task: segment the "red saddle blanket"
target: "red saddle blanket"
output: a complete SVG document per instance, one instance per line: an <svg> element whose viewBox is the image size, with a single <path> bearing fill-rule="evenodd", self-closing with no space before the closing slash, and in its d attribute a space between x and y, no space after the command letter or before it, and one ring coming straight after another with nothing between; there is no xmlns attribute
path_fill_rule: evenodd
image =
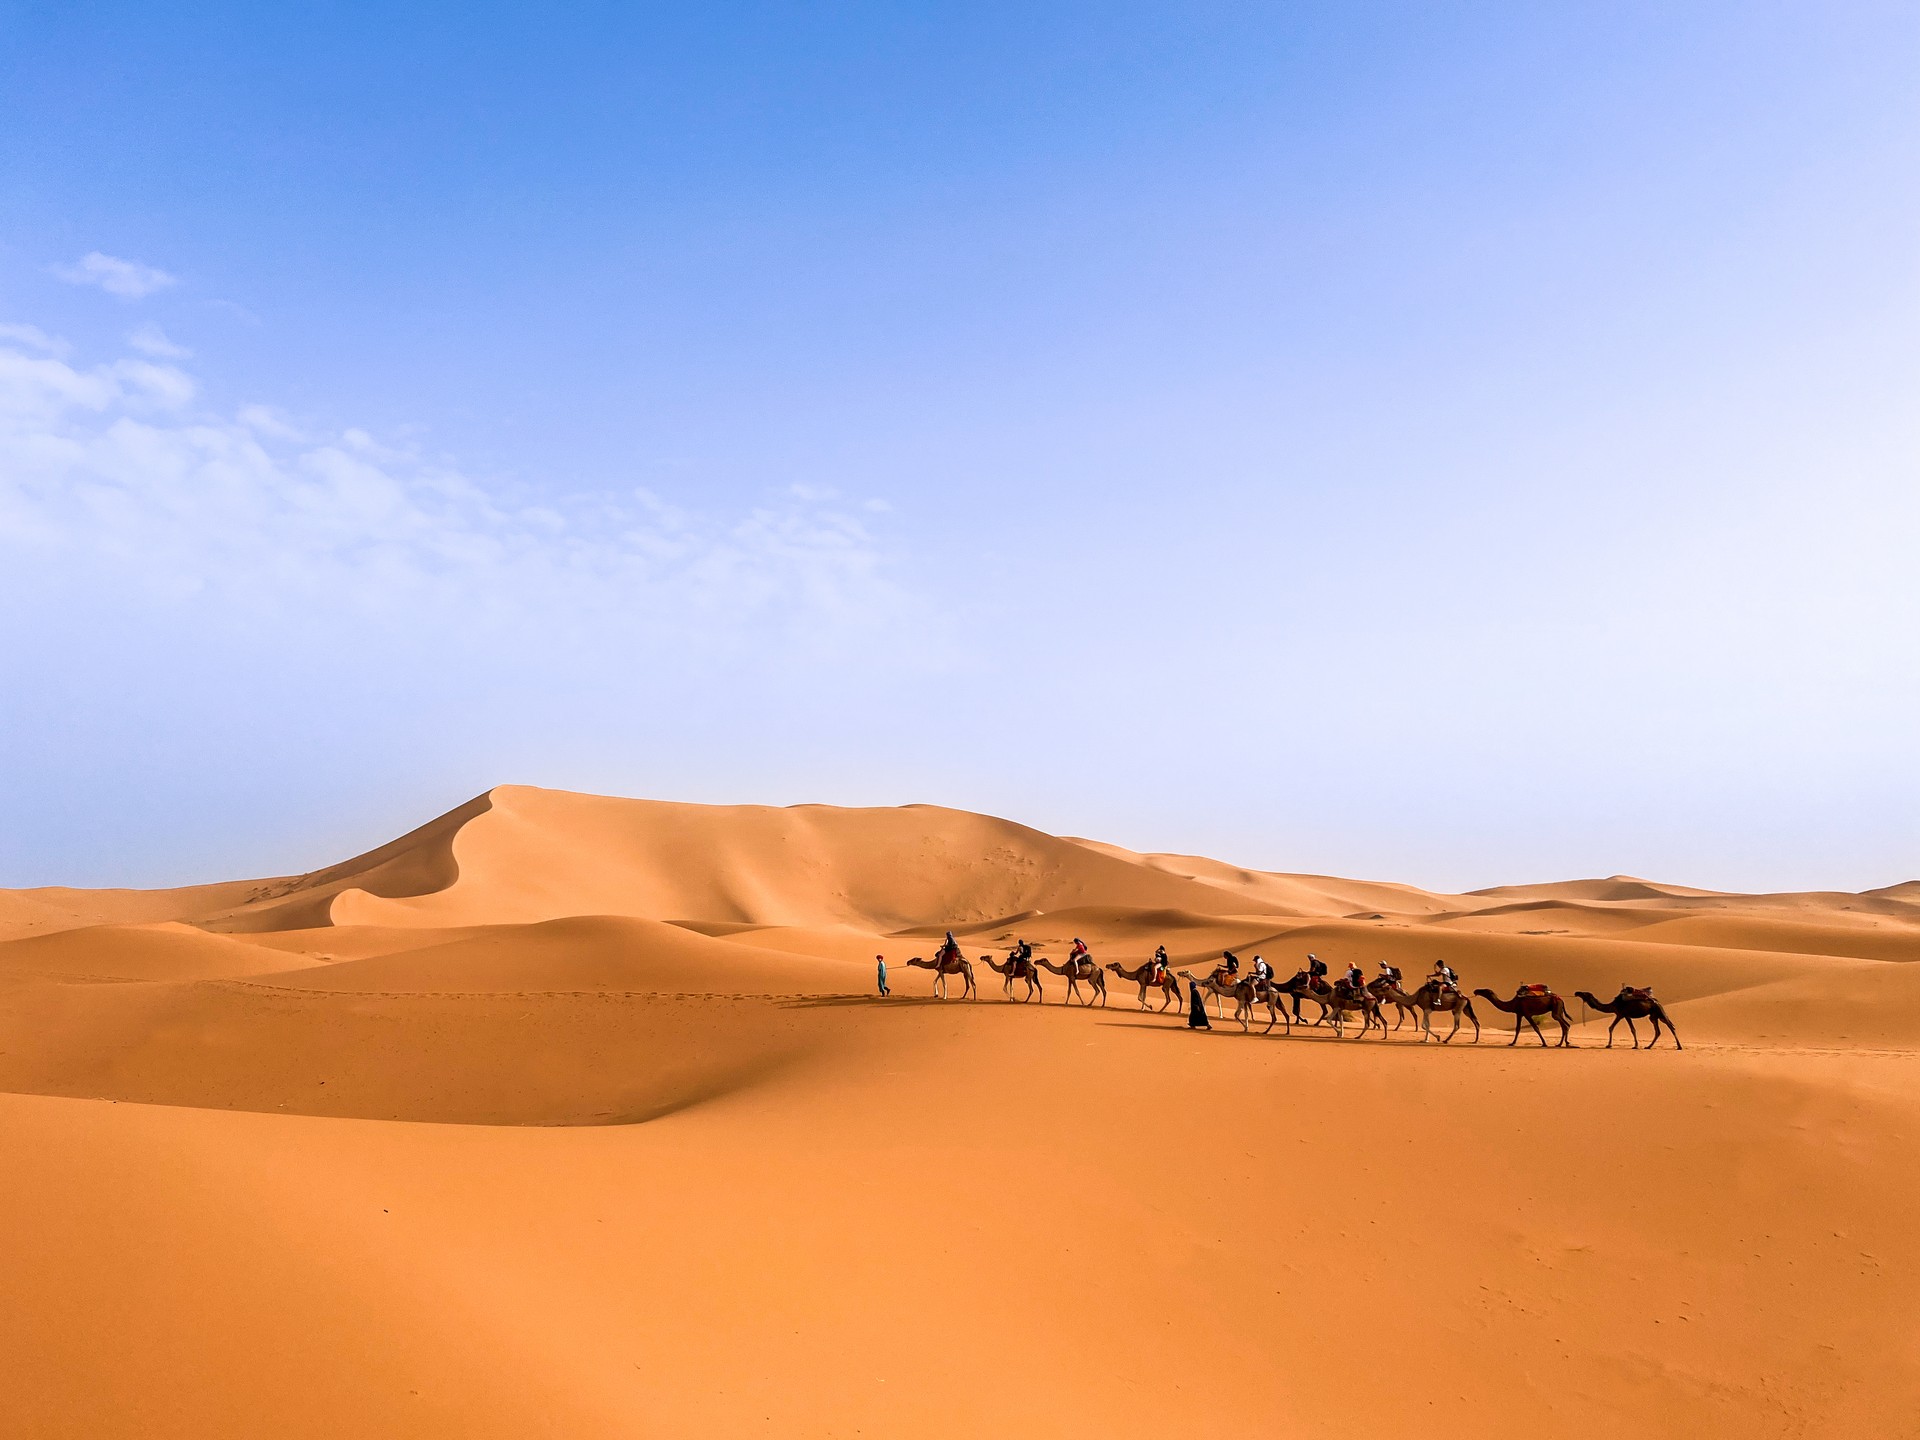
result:
<svg viewBox="0 0 1920 1440"><path fill-rule="evenodd" d="M1619 993L1618 999L1648 1002L1653 998L1652 987L1623 987Z"/></svg>
<svg viewBox="0 0 1920 1440"><path fill-rule="evenodd" d="M1528 984L1519 988L1516 995L1532 995L1543 996L1551 993L1548 984Z"/></svg>

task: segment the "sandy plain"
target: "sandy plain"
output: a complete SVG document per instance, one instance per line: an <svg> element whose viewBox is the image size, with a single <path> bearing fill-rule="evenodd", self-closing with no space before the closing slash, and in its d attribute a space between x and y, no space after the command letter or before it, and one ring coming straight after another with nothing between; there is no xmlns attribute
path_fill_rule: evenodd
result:
<svg viewBox="0 0 1920 1440"><path fill-rule="evenodd" d="M1686 1435L1920 1435L1920 1252L1912 1202L1920 1161L1920 882L1859 894L1725 895L1620 877L1456 895L1127 851L947 809L700 807L500 787L383 848L310 875L163 891L0 891L0 1253L9 1293L0 1313L0 1432L26 1436L269 1436ZM951 925L974 958L1025 937L1055 960L1077 934L1103 959L1138 964L1158 942L1198 969L1227 947L1292 971L1306 954L1423 972L1444 957L1476 988L1656 986L1687 1046L1634 1052L1573 1003L1575 1049L1546 1050L1480 1005L1481 1043L1187 1030L1116 982L1104 1008L1009 1004L984 966L977 1003L933 1001L928 973L903 967ZM873 996L873 954L892 961L894 998Z"/></svg>

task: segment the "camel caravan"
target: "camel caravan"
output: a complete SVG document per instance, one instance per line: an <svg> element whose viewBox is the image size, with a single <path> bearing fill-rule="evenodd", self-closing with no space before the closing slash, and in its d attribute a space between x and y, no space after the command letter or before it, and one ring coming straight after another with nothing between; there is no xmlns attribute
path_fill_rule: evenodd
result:
<svg viewBox="0 0 1920 1440"><path fill-rule="evenodd" d="M1550 1043L1539 1021L1545 1016L1559 1028L1557 1047L1571 1048L1571 1020L1566 1002L1546 984L1522 984L1509 999L1484 988L1467 991L1451 967L1440 961L1420 985L1408 992L1401 969L1381 961L1379 974L1369 980L1355 964L1339 979L1330 979L1327 965L1309 954L1307 966L1284 981L1257 955L1246 973L1231 950L1205 976L1188 969L1175 970L1164 945L1142 965L1096 964L1086 943L1076 937L1064 964L1037 957L1024 938L1012 946L1003 962L982 954L979 962L1000 976L1007 1001L1045 1003L1044 971L1066 981L1065 1004L1107 1005L1109 979L1136 987L1139 1010L1184 1013L1193 1028L1209 1028L1207 1002L1216 1018L1225 1018L1231 1001L1232 1019L1248 1032L1263 1008L1266 1013L1265 1035L1279 1024L1288 1036L1296 1024L1331 1026L1337 1038L1363 1039L1377 1030L1382 1038L1411 1022L1422 1042L1451 1043L1466 1021L1477 1045L1482 1035L1475 997L1514 1019L1509 1046L1517 1044L1526 1025L1545 1048ZM1650 1050L1665 1029L1677 1050L1683 1048L1672 1020L1649 987L1623 985L1611 1001L1580 989L1573 993L1587 1008L1611 1016L1605 1048L1613 1048L1616 1027L1624 1020L1634 1049L1642 1049L1635 1020L1651 1021ZM949 999L949 977L962 977L962 998L978 998L973 966L950 931L931 960L913 956L905 964L934 971L934 998ZM1434 1034L1433 1016L1446 1015L1450 1026L1444 1035ZM1317 1008L1310 1018L1302 1014L1303 1001ZM1181 982L1189 988L1183 1003Z"/></svg>

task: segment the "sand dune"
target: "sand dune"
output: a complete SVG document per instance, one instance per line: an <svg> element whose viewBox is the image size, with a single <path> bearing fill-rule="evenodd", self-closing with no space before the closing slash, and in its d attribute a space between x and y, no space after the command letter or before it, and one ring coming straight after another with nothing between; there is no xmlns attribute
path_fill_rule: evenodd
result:
<svg viewBox="0 0 1920 1440"><path fill-rule="evenodd" d="M305 875L160 892L0 891L0 1129L17 1183L0 1189L0 1256L12 1281L0 1431L35 1436L1223 1435L1907 1434L1920 1405L1909 1193L1920 1087L1920 881L1853 895L1731 895L1622 877L1451 894L1128 850L944 809L698 807L502 787L362 856ZM1507 1048L1512 1021L1478 1000L1483 1044L1334 1039L1324 1028L1195 1034L1113 985L1106 1009L1010 1004L983 966L980 1004L933 1002L928 973L903 966L951 927L974 958L1024 937L1056 959L1077 935L1102 959L1137 963L1158 943L1198 969L1229 948L1291 972L1312 951L1335 966L1448 962L1496 994L1543 979L1570 999L1576 1049ZM1653 983L1689 1046L1634 1054L1572 995ZM894 999L872 997L874 953L891 961Z"/></svg>
<svg viewBox="0 0 1920 1440"><path fill-rule="evenodd" d="M52 887L23 890L0 890L0 941L97 925L132 925L204 918L240 904L270 882L244 881L166 890L80 890Z"/></svg>
<svg viewBox="0 0 1920 1440"><path fill-rule="evenodd" d="M317 962L215 935L177 921L146 925L106 925L80 928L0 943L0 980L25 979L156 981L224 978L262 973Z"/></svg>

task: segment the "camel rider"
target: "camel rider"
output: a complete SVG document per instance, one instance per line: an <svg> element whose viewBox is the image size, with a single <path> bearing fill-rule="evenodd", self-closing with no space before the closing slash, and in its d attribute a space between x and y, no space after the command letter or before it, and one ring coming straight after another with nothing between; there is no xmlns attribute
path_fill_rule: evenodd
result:
<svg viewBox="0 0 1920 1440"><path fill-rule="evenodd" d="M1379 965L1380 974L1379 979L1387 981L1396 989L1400 989L1402 985L1402 972L1400 968L1383 961Z"/></svg>
<svg viewBox="0 0 1920 1440"><path fill-rule="evenodd" d="M1021 938L1009 953L1009 962L1015 966L1025 966L1029 973L1032 969L1032 946Z"/></svg>
<svg viewBox="0 0 1920 1440"><path fill-rule="evenodd" d="M1092 963L1089 949L1082 939L1075 937L1070 950L1069 959L1070 964L1076 967L1084 961L1090 968Z"/></svg>
<svg viewBox="0 0 1920 1440"><path fill-rule="evenodd" d="M1170 964L1170 957L1164 945L1159 945L1156 949L1152 963L1152 983L1158 985L1164 983Z"/></svg>
<svg viewBox="0 0 1920 1440"><path fill-rule="evenodd" d="M944 943L936 959L943 962L950 959L957 960L961 958L961 950L952 932L946 931Z"/></svg>
<svg viewBox="0 0 1920 1440"><path fill-rule="evenodd" d="M1328 968L1326 964L1318 959L1316 955L1310 953L1307 957L1309 981L1324 980L1328 973Z"/></svg>
<svg viewBox="0 0 1920 1440"><path fill-rule="evenodd" d="M1357 995L1364 993L1366 988L1366 983L1363 970L1358 963L1353 963L1349 965L1345 979L1350 991Z"/></svg>
<svg viewBox="0 0 1920 1440"><path fill-rule="evenodd" d="M1230 951L1223 951L1221 968L1228 982L1236 981L1239 973L1240 963L1237 955Z"/></svg>
<svg viewBox="0 0 1920 1440"><path fill-rule="evenodd" d="M1435 982L1442 994L1459 990L1459 977L1452 967L1443 960L1435 963L1428 979Z"/></svg>
<svg viewBox="0 0 1920 1440"><path fill-rule="evenodd" d="M1273 977L1272 967L1260 955L1256 955L1253 960L1253 968L1252 977L1256 984L1264 988L1272 983Z"/></svg>

